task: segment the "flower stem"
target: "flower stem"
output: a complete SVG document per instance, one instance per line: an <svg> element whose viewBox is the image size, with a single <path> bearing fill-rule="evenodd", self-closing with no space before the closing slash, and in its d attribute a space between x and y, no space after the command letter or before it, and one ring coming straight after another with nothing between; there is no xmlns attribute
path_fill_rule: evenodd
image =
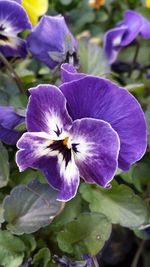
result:
<svg viewBox="0 0 150 267"><path fill-rule="evenodd" d="M23 91L22 83L19 77L9 62L4 56L1 52L0 54L0 61L5 65L9 72L12 78L16 83L20 92L23 94L25 94L24 89Z"/></svg>
<svg viewBox="0 0 150 267"><path fill-rule="evenodd" d="M130 70L128 74L128 77L130 77L132 73L132 72L134 69L137 62L137 58L139 53L140 47L140 45L138 41L136 41L135 46L135 53L132 61Z"/></svg>
<svg viewBox="0 0 150 267"><path fill-rule="evenodd" d="M137 267L139 261L140 255L141 257L142 251L143 249L145 244L145 240L143 240L140 245L138 249L132 262L131 267Z"/></svg>
<svg viewBox="0 0 150 267"><path fill-rule="evenodd" d="M92 260L95 267L99 267L99 264L95 255L94 257L93 255Z"/></svg>

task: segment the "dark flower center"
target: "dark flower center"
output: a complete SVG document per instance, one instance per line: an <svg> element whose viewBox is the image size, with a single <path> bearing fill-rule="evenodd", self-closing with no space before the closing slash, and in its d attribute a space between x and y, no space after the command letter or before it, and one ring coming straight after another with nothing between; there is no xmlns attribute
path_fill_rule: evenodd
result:
<svg viewBox="0 0 150 267"><path fill-rule="evenodd" d="M0 31L4 31L6 28L5 29L4 25L0 25Z"/></svg>
<svg viewBox="0 0 150 267"><path fill-rule="evenodd" d="M70 160L71 162L71 149L76 153L78 152L77 147L78 144L72 144L72 148L68 148L67 144L68 142L68 137L65 138L65 139L57 141L55 141L48 147L53 151L57 151L62 154L63 158L64 161L65 159L65 164L66 168L69 162Z"/></svg>
<svg viewBox="0 0 150 267"><path fill-rule="evenodd" d="M9 40L7 36L0 34L0 40L4 41L8 41Z"/></svg>
<svg viewBox="0 0 150 267"><path fill-rule="evenodd" d="M6 36L2 34L4 33L1 33L6 29L2 23L0 26L0 40L4 41L8 41L10 39Z"/></svg>
<svg viewBox="0 0 150 267"><path fill-rule="evenodd" d="M70 160L71 162L71 148L70 150L67 146L67 138L66 138L63 140L55 141L49 146L52 151L57 151L63 155L63 160L65 160L65 165L67 168L67 166L69 162Z"/></svg>
<svg viewBox="0 0 150 267"><path fill-rule="evenodd" d="M70 53L70 52L69 50L66 54L65 64L66 63L67 63L71 64L76 67L80 66L79 65L79 58L76 52Z"/></svg>

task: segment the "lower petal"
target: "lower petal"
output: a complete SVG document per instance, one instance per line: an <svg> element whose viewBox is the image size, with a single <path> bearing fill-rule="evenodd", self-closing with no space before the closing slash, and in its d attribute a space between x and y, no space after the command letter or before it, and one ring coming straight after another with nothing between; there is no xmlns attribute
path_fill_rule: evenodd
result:
<svg viewBox="0 0 150 267"><path fill-rule="evenodd" d="M72 155L71 159L67 165L66 167L66 163L63 159L62 156L59 156L58 159L58 164L60 167L61 188L61 189L57 199L61 201L67 201L73 198L76 194L79 184L79 172L77 167L75 163Z"/></svg>
<svg viewBox="0 0 150 267"><path fill-rule="evenodd" d="M119 138L116 132L112 128L109 123L100 120L92 119L88 119L83 119L74 121L73 126L70 131L71 137L71 141L76 147L74 154L75 154L75 161L79 169L80 175L88 182L94 182L101 186L106 187L112 179L115 173L117 167L118 157L120 146Z"/></svg>
<svg viewBox="0 0 150 267"><path fill-rule="evenodd" d="M67 167L64 158L63 160L63 155L59 154L58 156L52 156L52 153L49 147L51 140L50 142L48 134L42 132L36 133L24 133L18 142L17 145L20 150L16 153L16 161L20 171L24 171L26 168L30 167L41 170L47 178L49 184L53 187L60 191L57 199L60 201L67 201L74 197L77 191L79 183L79 173L74 161L73 160L68 162Z"/></svg>
<svg viewBox="0 0 150 267"><path fill-rule="evenodd" d="M6 57L20 57L25 58L27 54L26 43L25 41L20 38L14 37L12 39L11 37L9 41L2 44L0 42L0 52Z"/></svg>

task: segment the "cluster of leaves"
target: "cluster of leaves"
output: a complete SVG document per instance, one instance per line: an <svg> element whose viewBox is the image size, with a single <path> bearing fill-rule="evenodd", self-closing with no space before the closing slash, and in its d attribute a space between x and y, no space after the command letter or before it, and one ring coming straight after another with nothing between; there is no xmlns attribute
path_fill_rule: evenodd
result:
<svg viewBox="0 0 150 267"><path fill-rule="evenodd" d="M53 259L54 254L61 256L66 255L70 258L81 261L83 260L83 255L96 256L100 260L101 266L119 266L120 262L124 266L136 266L140 256L139 266L149 267L150 263L150 256L147 251L150 245L146 232L141 227L150 224L150 210L149 206L150 190L150 138L149 136L147 153L141 161L133 166L127 174L119 170L110 190L106 190L93 185L81 183L79 191L76 197L65 205L56 201L56 192L51 189L40 172L33 170L28 170L20 174L15 162L16 147L7 146L0 143L0 221L1 225L0 236L0 265L7 267L21 267L38 266L47 267L58 266ZM50 1L48 13L52 15L62 13L68 21L72 30L78 37L80 61L80 71L110 78L134 94L141 104L145 112L150 133L150 82L147 78L147 74L150 69L149 59L150 59L149 41L139 40L138 54L136 44L123 49L119 56L118 64L111 69L103 53L101 46L105 31L113 27L122 17L125 10L131 8L140 12L150 19L150 10L144 7L142 1L138 0L121 1L113 0L106 1L105 5L99 9L92 9L89 5L87 0L61 0L57 1ZM56 73L50 72L49 68L29 57L25 60L10 62L21 80L24 90L41 83L57 84L59 80ZM17 108L25 108L27 103L27 96L18 92L17 85L4 66L0 72L0 105L11 105ZM129 255L129 262L126 261L126 255Z"/></svg>

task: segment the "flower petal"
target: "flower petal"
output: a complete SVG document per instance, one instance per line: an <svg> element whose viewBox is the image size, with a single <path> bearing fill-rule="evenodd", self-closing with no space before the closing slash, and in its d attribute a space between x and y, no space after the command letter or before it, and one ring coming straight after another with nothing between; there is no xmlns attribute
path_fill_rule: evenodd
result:
<svg viewBox="0 0 150 267"><path fill-rule="evenodd" d="M100 119L110 123L114 130L118 133L120 140L121 145L119 157L119 168L124 170L128 170L132 164L141 158L145 152L147 144L146 135L147 137L146 124L144 114L139 104L135 98L127 91L119 87L113 83L105 79L100 78L92 76L88 76L76 81L75 81L61 85L60 88L67 99L68 111L73 120L84 118L86 117Z"/></svg>
<svg viewBox="0 0 150 267"><path fill-rule="evenodd" d="M109 30L105 35L104 38L104 50L107 57L111 65L116 59L118 54L121 47L121 41L123 36L127 30L127 28L126 26L122 26L117 28Z"/></svg>
<svg viewBox="0 0 150 267"><path fill-rule="evenodd" d="M135 12L131 10L127 10L124 15L123 25L126 25L128 28L128 30L127 30L125 35L123 37L121 43L122 46L125 46L129 44L137 37L140 32L140 31L142 24L142 16L136 12Z"/></svg>
<svg viewBox="0 0 150 267"><path fill-rule="evenodd" d="M62 64L61 67L61 79L62 83L69 82L75 80L77 80L87 75L83 73L78 73L73 65L66 63L64 64Z"/></svg>
<svg viewBox="0 0 150 267"><path fill-rule="evenodd" d="M27 129L32 132L38 132L42 131L45 132L59 136L62 132L63 129L67 129L69 128L72 121L68 114L66 107L66 102L65 98L61 92L57 87L49 85L40 85L36 87L29 90L31 94L27 110Z"/></svg>
<svg viewBox="0 0 150 267"><path fill-rule="evenodd" d="M3 25L6 29L5 30L9 35L13 33L16 34L20 32L24 29L31 29L31 25L28 18L27 14L23 7L19 4L13 1L3 0L1 0L0 3L0 25L3 24Z"/></svg>
<svg viewBox="0 0 150 267"><path fill-rule="evenodd" d="M29 167L41 170L45 175L50 185L59 190L58 200L63 201L67 201L75 196L79 183L79 175L78 170L72 158L67 165L63 158L63 155L59 154L58 157L52 155L49 146L51 142L48 134L41 132L37 133L25 133L20 139L17 144L19 150L16 155L16 161L20 171L22 171Z"/></svg>
<svg viewBox="0 0 150 267"><path fill-rule="evenodd" d="M140 35L145 39L146 39L150 38L150 22L142 16L141 15L142 19L142 23L143 21L140 31Z"/></svg>
<svg viewBox="0 0 150 267"><path fill-rule="evenodd" d="M20 150L19 152L18 150L16 157L16 161L20 171L23 171L29 167L33 167L37 165L37 163L42 157L47 156L50 150L48 147L49 146L51 142L49 138L49 135L43 132L37 132L32 133L25 132L19 140L17 144L17 146Z"/></svg>
<svg viewBox="0 0 150 267"><path fill-rule="evenodd" d="M79 171L74 161L74 159L73 154L71 158L66 167L66 163L65 160L63 160L62 156L59 155L58 160L58 165L60 169L60 176L61 186L59 194L57 199L61 201L67 201L71 199L76 195L79 184L80 179L79 178Z"/></svg>
<svg viewBox="0 0 150 267"><path fill-rule="evenodd" d="M23 6L26 10L33 25L36 25L38 21L39 16L41 16L45 14L47 12L48 8L48 0L22 0L22 4Z"/></svg>
<svg viewBox="0 0 150 267"><path fill-rule="evenodd" d="M0 39L0 52L6 57L20 57L25 58L27 54L26 43L25 41L20 38L16 37L11 37L7 40L9 41L1 41Z"/></svg>
<svg viewBox="0 0 150 267"><path fill-rule="evenodd" d="M70 131L71 135L72 143L74 143L76 148L74 153L75 155L75 161L79 169L81 176L88 182L95 182L101 186L106 187L112 179L115 173L118 163L118 156L120 147L120 143L118 135L112 128L111 125L106 122L100 120L92 119L84 118L86 119L77 120L73 122L73 125Z"/></svg>
<svg viewBox="0 0 150 267"><path fill-rule="evenodd" d="M23 122L24 122L24 117L21 116L16 113L14 107L8 106L0 106L0 125L3 125L1 126L7 129L12 129L14 128L19 124Z"/></svg>
<svg viewBox="0 0 150 267"><path fill-rule="evenodd" d="M16 113L13 107L1 106L0 109L0 140L5 143L8 144L15 145L16 143L23 133L23 131L19 131L15 130L15 127L23 122L24 122L24 117L21 116L17 114Z"/></svg>
<svg viewBox="0 0 150 267"><path fill-rule="evenodd" d="M59 63L64 62L66 54L65 47L65 41L67 36L69 36L71 43L72 44L70 44L74 52L76 49L77 45L76 41L69 30L66 24L63 16L59 15L55 16L43 16L38 24L32 31L28 36L27 39L28 48L35 58L39 60L50 67L52 69L59 64ZM51 53L55 53L55 61L52 56L51 58ZM58 61L56 55L56 54L58 54Z"/></svg>

